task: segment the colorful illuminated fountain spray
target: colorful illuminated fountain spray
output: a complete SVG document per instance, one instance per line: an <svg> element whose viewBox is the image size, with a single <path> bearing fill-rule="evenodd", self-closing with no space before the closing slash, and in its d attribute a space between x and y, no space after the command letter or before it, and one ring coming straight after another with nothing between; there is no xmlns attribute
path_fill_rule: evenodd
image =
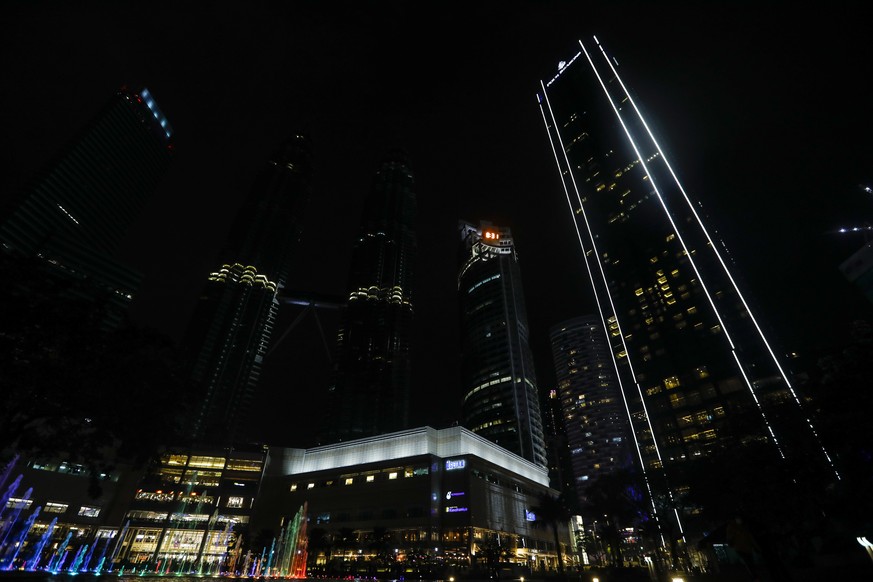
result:
<svg viewBox="0 0 873 582"><path fill-rule="evenodd" d="M111 540L111 536L95 536L91 542L80 544L72 555L72 560L67 564L71 549L69 545L74 532L70 531L53 552L46 554L57 527L57 517L53 518L41 535L28 546L26 544L42 511L42 506L38 506L20 523L21 518L30 504L33 488L29 487L20 499L15 497L20 486L23 475L19 474L5 489L0 498L0 570L5 571L18 570L78 573L91 572L100 573L105 560L105 555ZM0 473L0 488L5 486L18 459L16 455ZM103 546L95 567L91 568L92 560L99 544Z"/></svg>
<svg viewBox="0 0 873 582"><path fill-rule="evenodd" d="M53 517L49 523L37 522L44 508L38 505L28 514L33 488L28 488L23 495L17 493L22 481L22 474L10 482L17 456L0 471L0 571L44 571L53 575L82 573L124 575L125 568L112 572L120 560L130 525L128 520L116 533L102 529L88 538L74 537L74 529L58 523L58 516ZM243 554L243 538L233 533L230 520L220 519L217 508L210 518L199 545L190 555L159 556L160 544L140 572L126 572L161 576L193 574L204 576L278 577L301 579L306 577L307 549L307 504L303 503L295 515L283 524L280 535L258 554L250 551ZM195 534L196 525L181 521L182 507L176 516L170 514L162 536ZM203 499L198 499L195 514L202 514ZM223 554L215 553L223 547ZM187 497L192 497L189 489Z"/></svg>
<svg viewBox="0 0 873 582"><path fill-rule="evenodd" d="M307 506L305 502L280 534L279 545L277 552L276 566L272 567L269 563L265 575L269 576L289 578L306 578L307 546L306 523Z"/></svg>
<svg viewBox="0 0 873 582"><path fill-rule="evenodd" d="M36 570L42 557L42 552L53 532L57 521L57 517L54 517L51 521L46 530L42 535L36 544L32 556L26 563L26 569L32 570Z"/></svg>
<svg viewBox="0 0 873 582"><path fill-rule="evenodd" d="M8 537L13 530L24 507L28 505L32 492L32 488L28 488L20 502L15 503L8 517L0 521L0 548L4 548ZM3 517L3 511L0 509L0 517ZM4 504L3 509L7 506Z"/></svg>
<svg viewBox="0 0 873 582"><path fill-rule="evenodd" d="M23 527L11 547L7 546L0 546L0 549L11 554L0 559L0 569L9 570L13 568L24 541L31 531L34 522L42 510L40 505L34 511L27 519Z"/></svg>

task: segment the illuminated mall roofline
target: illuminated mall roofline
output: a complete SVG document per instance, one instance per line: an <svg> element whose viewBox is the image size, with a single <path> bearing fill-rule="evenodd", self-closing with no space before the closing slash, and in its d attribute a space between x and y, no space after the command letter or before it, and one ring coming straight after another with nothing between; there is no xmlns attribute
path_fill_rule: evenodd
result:
<svg viewBox="0 0 873 582"><path fill-rule="evenodd" d="M280 472L288 476L298 474L356 466L371 463L399 460L422 455L433 455L443 458L471 455L507 469L518 475L545 486L549 485L548 470L533 463L501 447L462 427L451 427L439 430L427 426L351 441L305 449L286 448Z"/></svg>

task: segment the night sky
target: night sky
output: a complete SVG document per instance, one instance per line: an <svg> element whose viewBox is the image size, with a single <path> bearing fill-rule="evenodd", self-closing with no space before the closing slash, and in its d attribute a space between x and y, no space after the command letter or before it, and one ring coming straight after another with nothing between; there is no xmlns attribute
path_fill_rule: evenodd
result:
<svg viewBox="0 0 873 582"><path fill-rule="evenodd" d="M408 149L416 178L419 211L413 420L442 427L457 417L459 400L456 283L457 221L486 219L512 228L520 256L541 391L554 384L547 334L551 324L591 311L590 292L535 97L539 84L578 50L577 39L594 33L616 59L688 193L699 200L730 248L761 319L784 350L810 350L839 341L845 320L871 316L871 304L841 276L837 266L865 242L862 236L835 233L840 226L861 226L873 222L873 198L857 186L873 179L870 9L857 2L822 2L802 9L791 3L749 3L627 2L207 2L13 2L5 4L0 49L2 72L2 197L11 196L92 117L121 85L147 85L175 129L176 153L170 171L122 250L122 257L147 275L132 312L135 321L179 339L235 213L267 158L285 137L302 129L313 137L316 168L315 189L290 290L342 296L363 201L381 156L394 145ZM284 421L271 438L276 445L306 445L330 367L313 319L306 319L269 356L265 370L263 418ZM336 334L336 314L322 314L331 348ZM280 337L300 311L285 309L275 336Z"/></svg>

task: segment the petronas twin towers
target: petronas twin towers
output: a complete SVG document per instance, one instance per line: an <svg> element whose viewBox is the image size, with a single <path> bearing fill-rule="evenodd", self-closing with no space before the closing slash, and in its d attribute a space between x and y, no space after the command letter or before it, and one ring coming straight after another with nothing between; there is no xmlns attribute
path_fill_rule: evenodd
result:
<svg viewBox="0 0 873 582"><path fill-rule="evenodd" d="M578 267L589 276L596 312L609 353L616 390L636 464L644 471L650 499L682 488L681 466L687 461L752 442L771 443L776 459L814 449L824 464L834 469L785 371L736 280L722 242L686 192L611 59L594 38L561 66L555 78L540 83L539 108L582 255ZM416 258L416 202L414 174L406 152L393 150L379 164L366 202L351 264L345 309L338 335L336 363L322 442L340 442L409 429L412 384L413 274ZM545 438L515 242L509 229L482 221L479 225L462 222L458 284L462 345L459 417L465 427L540 466L547 466ZM310 186L310 166L302 142L293 145L272 162L243 223L249 234L234 238L222 267L210 277L212 325L199 341L212 356L198 360L197 378L206 386L202 412L194 424L197 430L233 426L250 400L276 310L276 297L288 277L284 254L299 236L298 217Z"/></svg>
<svg viewBox="0 0 873 582"><path fill-rule="evenodd" d="M304 213L312 192L312 152L309 137L297 134L283 144L263 169L235 222L220 256L222 264L210 274L184 341L193 363L189 376L199 400L190 435L196 441L228 444L253 438L257 424L251 415L266 354L273 336L283 288L288 282L291 257L300 241ZM408 428L411 371L410 338L413 313L412 280L416 246L414 226L416 207L413 174L405 152L392 149L380 165L365 203L360 235L353 252L347 303L338 337L337 365L329 392L328 421L323 425L321 439L328 441L349 440ZM305 395L297 394L293 400L306 401Z"/></svg>
<svg viewBox="0 0 873 582"><path fill-rule="evenodd" d="M409 406L411 386L411 338L413 314L413 273L417 246L415 230L416 210L415 184L410 162L405 152L398 149L388 153L375 173L369 195L365 202L359 237L353 250L346 309L338 336L338 357L334 383L330 388L328 439L333 441L348 440L387 433L409 428Z"/></svg>
<svg viewBox="0 0 873 582"><path fill-rule="evenodd" d="M280 305L279 299L288 279L289 259L300 238L302 217L311 194L312 166L309 139L299 134L286 142L268 163L234 225L221 256L222 264L209 276L185 342L194 358L190 377L201 400L192 424L193 440L229 443L250 438L255 419L249 417ZM412 376L413 277L416 258L416 200L414 175L408 155L401 148L388 151L376 170L364 206L358 238L353 249L346 300L337 340L337 354L319 439L324 443L354 440L409 429ZM460 286L473 289L469 294L461 290L463 341L463 426L540 466L547 466L538 394L517 257L509 230L482 223L480 228L470 225L463 230Z"/></svg>
<svg viewBox="0 0 873 582"><path fill-rule="evenodd" d="M219 256L221 263L208 277L183 343L192 362L189 378L199 401L191 426L191 436L194 440L226 444L245 438L252 421L250 414L279 307L278 297L288 280L291 258L302 232L302 219L312 191L312 156L310 140L306 135L298 134L288 139L275 153L262 170L235 221Z"/></svg>

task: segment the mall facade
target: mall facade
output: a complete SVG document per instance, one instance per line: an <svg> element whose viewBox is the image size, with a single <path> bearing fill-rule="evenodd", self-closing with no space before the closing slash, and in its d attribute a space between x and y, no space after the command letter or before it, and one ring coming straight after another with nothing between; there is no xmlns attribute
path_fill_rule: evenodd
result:
<svg viewBox="0 0 873 582"><path fill-rule="evenodd" d="M464 428L452 427L440 430L426 427L309 449L271 449L263 486L252 520L253 530L276 531L304 505L308 511L309 573L390 574L510 571L518 576L527 572L556 570L558 550L552 528L535 515L542 496L559 494L548 486L548 470L506 450ZM568 560L569 532L566 524L558 527L562 555Z"/></svg>
<svg viewBox="0 0 873 582"><path fill-rule="evenodd" d="M165 451L150 467L123 467L99 476L99 492L90 491L87 467L64 462L19 461L5 468L6 514L17 516L0 554L14 569L43 569L51 565L82 572L121 570L164 574L185 573L289 576L296 573L321 574L419 575L510 572L516 578L529 572L556 570L558 553L552 526L537 519L536 509L544 496L558 496L548 485L547 470L459 426L440 430L426 427L308 449L255 446L244 448L176 448ZM557 527L565 564L571 559L567 524Z"/></svg>

